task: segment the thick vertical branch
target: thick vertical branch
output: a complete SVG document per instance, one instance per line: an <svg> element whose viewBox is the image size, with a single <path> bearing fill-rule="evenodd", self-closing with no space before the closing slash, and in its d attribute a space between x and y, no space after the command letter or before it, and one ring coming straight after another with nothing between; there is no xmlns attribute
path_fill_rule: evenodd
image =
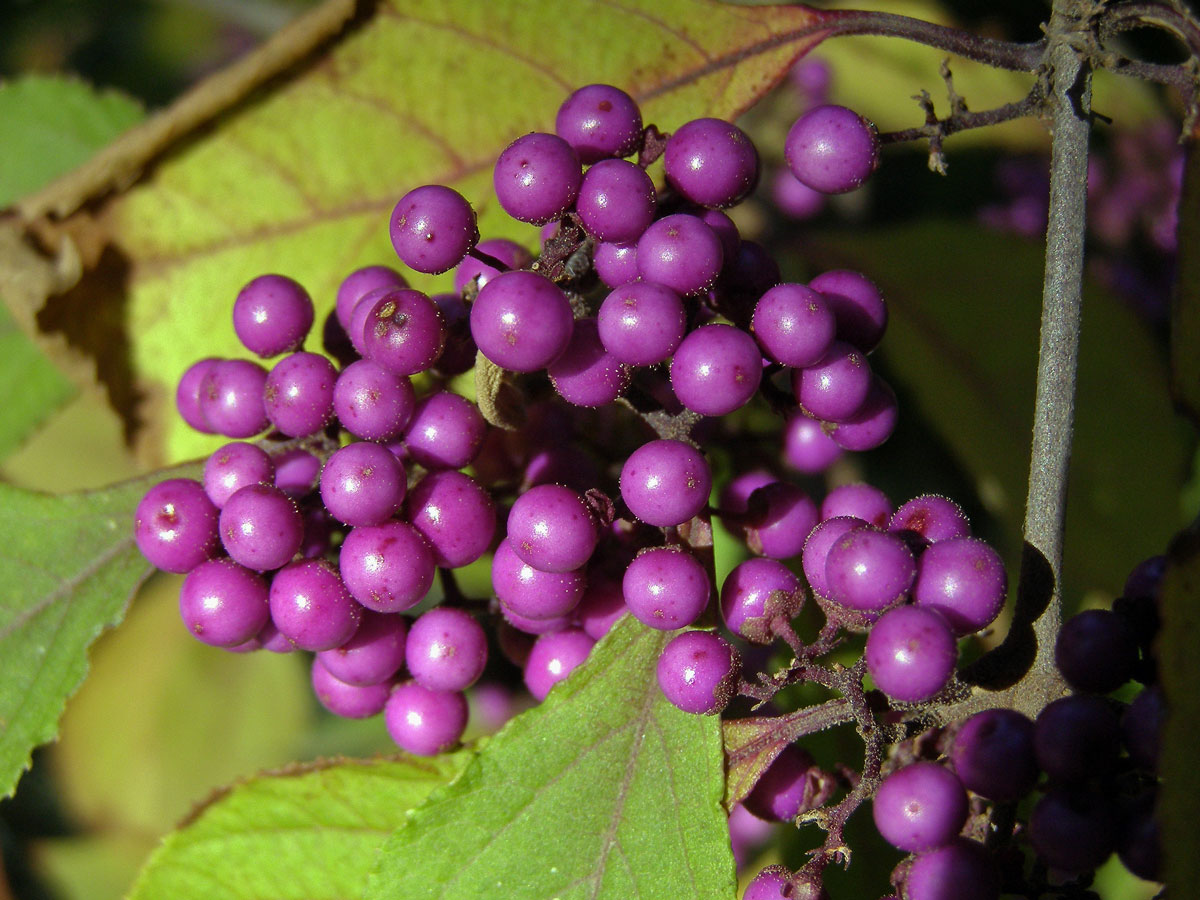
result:
<svg viewBox="0 0 1200 900"><path fill-rule="evenodd" d="M1055 0L1047 33L1049 73L1052 85L1052 145L1051 184L1040 349L1029 484L1024 532L1025 542L1017 615L1018 621L1033 622L1039 669L1053 669L1053 643L1061 622L1060 600L1063 532L1072 435L1080 322L1091 89L1087 31L1078 0Z"/></svg>

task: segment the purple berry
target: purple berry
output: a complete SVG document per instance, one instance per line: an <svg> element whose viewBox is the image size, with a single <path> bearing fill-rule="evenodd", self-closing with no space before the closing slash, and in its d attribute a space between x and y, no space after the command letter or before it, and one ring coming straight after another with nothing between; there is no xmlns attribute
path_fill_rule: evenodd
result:
<svg viewBox="0 0 1200 900"><path fill-rule="evenodd" d="M879 785L873 803L874 821L881 835L894 846L908 852L923 852L945 845L957 836L966 819L968 810L966 790L954 773L937 763L917 761L893 772Z"/></svg>
<svg viewBox="0 0 1200 900"><path fill-rule="evenodd" d="M657 547L642 551L628 566L623 577L622 589L628 609L642 623L659 630L674 630L692 625L707 607L712 591L712 586L704 567L691 553L679 547Z"/></svg>
<svg viewBox="0 0 1200 900"><path fill-rule="evenodd" d="M829 270L809 281L809 287L824 297L834 315L838 339L853 345L865 353L870 353L880 343L888 323L888 309L880 291L874 283L858 272L847 270Z"/></svg>
<svg viewBox="0 0 1200 900"><path fill-rule="evenodd" d="M834 516L821 522L812 529L806 538L802 553L802 568L809 585L813 592L823 598L830 599L832 595L826 568L829 552L835 544L850 532L868 526L862 519L852 516Z"/></svg>
<svg viewBox="0 0 1200 900"><path fill-rule="evenodd" d="M320 487L321 498L329 512L339 521L352 526L377 525L392 517L400 508L406 491L406 474L403 466L387 448L370 442L356 442L336 450L327 460L321 474Z"/></svg>
<svg viewBox="0 0 1200 900"><path fill-rule="evenodd" d="M827 300L814 290L799 284L780 284L771 288L761 296L754 309L751 328L759 344L767 355L777 362L797 368L813 365L823 358L830 348L835 334L835 319Z"/></svg>
<svg viewBox="0 0 1200 900"><path fill-rule="evenodd" d="M532 619L552 619L568 614L578 606L586 586L586 574L581 570L557 573L543 571L523 561L514 551L510 540L506 539L501 541L494 554L492 565L492 582L494 591L504 608L521 617Z"/></svg>
<svg viewBox="0 0 1200 900"><path fill-rule="evenodd" d="M842 456L843 451L825 431L821 422L806 415L798 410L788 415L784 428L782 457L785 464L796 470L806 474L817 474L825 471Z"/></svg>
<svg viewBox="0 0 1200 900"><path fill-rule="evenodd" d="M563 399L575 406L595 408L615 401L627 388L630 378L628 366L606 350L600 338L596 319L584 318L576 321L569 343L563 353L548 367L547 372L555 389Z"/></svg>
<svg viewBox="0 0 1200 900"><path fill-rule="evenodd" d="M912 606L903 606L885 612L868 633L865 654L867 668L879 689L895 700L908 703L920 703L933 697L951 680L957 660L957 647L952 631L940 614L928 609Z"/></svg>
<svg viewBox="0 0 1200 900"><path fill-rule="evenodd" d="M1055 649L1056 665L1068 683L1077 690L1103 694L1113 691L1130 679L1138 660L1137 646L1132 634L1121 618L1110 610L1095 609L1079 612L1063 623L1056 640ZM926 553L943 545L937 544L930 548Z"/></svg>
<svg viewBox="0 0 1200 900"><path fill-rule="evenodd" d="M219 510L234 492L247 485L258 483L273 483L275 466L270 456L257 445L243 442L235 442L225 445L213 453L205 463L203 478L204 489L208 497Z"/></svg>
<svg viewBox="0 0 1200 900"><path fill-rule="evenodd" d="M414 527L404 522L390 521L381 525L356 527L347 534L339 552L339 569L349 591L366 608L382 613L392 613L407 610L421 601L429 591L435 575L434 554L428 543Z"/></svg>
<svg viewBox="0 0 1200 900"><path fill-rule="evenodd" d="M217 538L217 510L199 482L184 478L174 478L160 482L145 493L133 515L133 537L144 557L156 568L182 575L215 555L220 544Z"/></svg>
<svg viewBox="0 0 1200 900"><path fill-rule="evenodd" d="M631 454L623 465L620 477L620 495L634 516L651 526L668 527L680 525L699 513L707 504L712 482L711 472L702 454L692 446L677 440L663 439L644 444Z"/></svg>
<svg viewBox="0 0 1200 900"><path fill-rule="evenodd" d="M805 113L791 127L785 140L784 153L788 167L796 178L813 189L828 193L843 193L858 188L874 170L878 160L879 142L875 127L860 115L844 107L825 104Z"/></svg>
<svg viewBox="0 0 1200 900"><path fill-rule="evenodd" d="M575 202L582 179L580 160L569 143L556 135L534 132L517 139L500 154L494 167L493 182L496 195L503 209L515 219L537 225L544 224L566 212Z"/></svg>
<svg viewBox="0 0 1200 900"><path fill-rule="evenodd" d="M891 387L882 379L876 375L871 379L871 387L862 405L854 415L845 420L828 426L829 437L836 446L844 450L859 452L870 450L880 446L888 439L894 430L898 417L897 397Z"/></svg>
<svg viewBox="0 0 1200 900"><path fill-rule="evenodd" d="M654 184L650 177L640 166L624 160L612 159L597 162L584 174L576 203L576 211L586 231L600 241L621 242L636 241L654 220L657 199Z"/></svg>
<svg viewBox="0 0 1200 900"><path fill-rule="evenodd" d="M372 360L359 360L346 367L338 376L334 387L333 408L337 419L349 433L363 440L386 441L398 438L411 418L416 404L415 394L408 378L389 371Z"/></svg>
<svg viewBox="0 0 1200 900"><path fill-rule="evenodd" d="M544 368L555 360L567 347L573 328L573 318L569 302L561 289L540 274L523 271L511 271L496 276L482 288L472 306L470 316L471 333L480 351L495 364L512 371L529 372Z"/></svg>
<svg viewBox="0 0 1200 900"><path fill-rule="evenodd" d="M640 277L637 262L637 243L623 243L599 242L594 249L592 264L597 275L604 284L613 288L635 281Z"/></svg>
<svg viewBox="0 0 1200 900"><path fill-rule="evenodd" d="M390 234L393 247L400 260L416 271L428 274L438 274L453 269L475 245L479 237L475 212L462 195L450 188L440 185L426 185L412 190L403 196L393 209L390 220Z"/></svg>
<svg viewBox="0 0 1200 900"><path fill-rule="evenodd" d="M269 589L271 619L278 631L299 648L312 651L329 650L343 645L355 634L360 622L362 608L353 598L335 569L324 560L302 560L290 563L276 572Z"/></svg>
<svg viewBox="0 0 1200 900"><path fill-rule="evenodd" d="M830 490L821 504L820 517L822 521L832 518L849 516L855 517L876 528L887 528L893 514L893 508L890 501L882 490L868 484L860 482L841 485Z"/></svg>
<svg viewBox="0 0 1200 900"><path fill-rule="evenodd" d="M982 845L968 839L960 838L940 848L918 855L908 870L904 884L904 900L997 900L1000 893L1000 876L994 861Z"/></svg>
<svg viewBox="0 0 1200 900"><path fill-rule="evenodd" d="M670 357L680 345L686 331L686 317L683 304L678 294L666 287L652 282L634 282L617 287L603 301L598 316L599 337L606 350L619 361L632 365L653 365Z"/></svg>
<svg viewBox="0 0 1200 900"><path fill-rule="evenodd" d="M286 356L273 367L267 377L264 389L264 403L268 417L276 429L290 437L304 437L315 434L324 428L334 415L334 387L338 376L333 364L323 355L298 351Z"/></svg>
<svg viewBox="0 0 1200 900"><path fill-rule="evenodd" d="M263 366L244 360L220 360L212 365L202 383L199 396L200 411L203 418L215 432L233 438L246 438L259 434L267 428L269 423L264 404L263 395L267 374Z"/></svg>
<svg viewBox="0 0 1200 900"><path fill-rule="evenodd" d="M544 572L568 572L582 567L590 558L598 540L597 524L584 498L571 489L556 484L545 484L534 487L516 499L508 516L507 533L511 549L522 561Z"/></svg>
<svg viewBox="0 0 1200 900"><path fill-rule="evenodd" d="M321 459L301 447L294 447L272 457L275 468L274 484L294 499L301 499L312 493L317 487L322 466Z"/></svg>
<svg viewBox="0 0 1200 900"><path fill-rule="evenodd" d="M416 619L409 630L405 657L409 672L418 683L429 689L443 691L462 691L474 684L482 674L488 658L487 636L475 618L463 610L443 606L429 610Z"/></svg>
<svg viewBox="0 0 1200 900"><path fill-rule="evenodd" d="M476 405L462 396L446 391L437 391L418 401L405 431L405 445L412 460L428 470L460 468L469 464L478 454L486 433L487 425Z"/></svg>
<svg viewBox="0 0 1200 900"><path fill-rule="evenodd" d="M790 821L801 813L813 808L818 804L814 802L819 788L814 760L809 752L789 743L761 775L754 788L743 802L749 811L760 818L772 821Z"/></svg>
<svg viewBox="0 0 1200 900"><path fill-rule="evenodd" d="M351 333L351 324L353 311L360 301L369 293L378 289L388 290L407 287L407 282L400 273L389 267L378 265L372 265L354 271L343 280L337 291L335 313L338 322L349 336Z"/></svg>
<svg viewBox="0 0 1200 900"><path fill-rule="evenodd" d="M535 642L524 668L524 681L531 694L539 701L544 700L554 685L566 679L587 657L595 643L584 631L573 628L541 635Z"/></svg>
<svg viewBox="0 0 1200 900"><path fill-rule="evenodd" d="M750 193L757 183L759 166L758 155L750 138L734 124L715 118L701 118L684 123L668 139L664 155L664 169L667 180L686 199L703 206L726 207L736 204Z"/></svg>
<svg viewBox="0 0 1200 900"><path fill-rule="evenodd" d="M889 531L895 532L910 533L925 543L931 543L952 538L971 536L969 521L959 505L950 499L938 495L926 494L912 499L897 509L889 525Z"/></svg>
<svg viewBox="0 0 1200 900"><path fill-rule="evenodd" d="M723 256L720 240L710 227L695 216L684 214L675 214L659 220L648 227L637 242L637 270L643 280L661 283L681 295L701 294L713 285L721 271Z"/></svg>
<svg viewBox="0 0 1200 900"><path fill-rule="evenodd" d="M893 533L867 527L847 532L832 545L826 558L826 581L831 599L843 607L863 612L878 612L900 601L912 587L917 570L913 554L903 539Z"/></svg>
<svg viewBox="0 0 1200 900"><path fill-rule="evenodd" d="M964 722L956 734L950 757L953 767L965 787L984 798L1003 803L1017 802L1034 788L1039 772L1034 751L1034 723L1016 710L999 708L982 711L972 716Z"/></svg>
<svg viewBox="0 0 1200 900"><path fill-rule="evenodd" d="M412 680L397 684L385 703L384 714L385 724L391 737L401 749L418 756L433 756L448 750L460 741L466 727L469 710L465 696L460 692L431 690Z"/></svg>
<svg viewBox="0 0 1200 900"><path fill-rule="evenodd" d="M230 557L242 565L257 571L267 571L279 568L292 559L299 550L304 536L304 522L295 501L274 485L256 483L241 488L229 497L221 511L219 525L221 540Z"/></svg>
<svg viewBox="0 0 1200 900"><path fill-rule="evenodd" d="M445 345L445 327L441 313L429 297L414 289L400 288L386 293L372 301L363 322L362 341L363 356L374 361L389 371L406 376L425 371L437 361Z"/></svg>
<svg viewBox="0 0 1200 900"><path fill-rule="evenodd" d="M214 433L214 429L208 422L203 412L201 400L203 387L214 365L222 360L216 358L205 358L191 365L181 377L176 390L176 407L181 417L196 431L207 434Z"/></svg>
<svg viewBox="0 0 1200 900"><path fill-rule="evenodd" d="M757 393L762 376L762 356L754 340L745 332L733 326L721 324L709 324L696 329L687 335L677 349L670 366L671 383L676 396L685 407L703 415L723 416L743 406Z"/></svg>
<svg viewBox="0 0 1200 900"><path fill-rule="evenodd" d="M227 559L213 559L201 563L190 571L181 586L179 602L181 617L189 632L200 641L213 646L231 648L250 640L258 634L269 619L268 586L261 576Z"/></svg>
<svg viewBox="0 0 1200 900"><path fill-rule="evenodd" d="M736 691L740 670L740 657L730 643L717 634L707 631L689 631L676 636L663 649L656 667L657 681L668 701L685 712L706 715L719 714L726 706Z"/></svg>
<svg viewBox="0 0 1200 900"><path fill-rule="evenodd" d="M1049 790L1038 802L1029 816L1029 840L1038 857L1049 867L1071 875L1077 875L1099 867L1115 849L1118 836L1117 813L1115 806L1107 796L1075 788L1056 787Z"/></svg>
<svg viewBox="0 0 1200 900"><path fill-rule="evenodd" d="M474 562L488 549L495 531L496 519L495 506L490 496L476 480L460 472L450 470L431 472L413 487L406 501L406 518L428 540L438 566L456 568Z"/></svg>
<svg viewBox="0 0 1200 900"><path fill-rule="evenodd" d="M866 400L872 384L872 372L865 356L853 346L840 341L834 341L824 356L814 364L793 372L793 388L800 404L810 415L828 421L836 422L848 420L858 412Z"/></svg>
<svg viewBox="0 0 1200 900"><path fill-rule="evenodd" d="M771 642L775 635L773 620L781 618L788 622L801 610L805 597L801 582L785 565L773 559L751 558L740 563L730 572L721 588L720 603L722 617L731 632L754 643L766 644Z"/></svg>
<svg viewBox="0 0 1200 900"><path fill-rule="evenodd" d="M242 288L233 304L233 324L235 332L244 346L259 357L268 358L296 349L303 344L314 321L314 308L310 296L301 285L292 279L281 275L263 275L253 280Z"/></svg>
<svg viewBox="0 0 1200 900"><path fill-rule="evenodd" d="M625 92L611 85L594 83L575 90L563 103L556 114L555 132L574 149L582 163L589 164L608 158L626 157L636 152L640 145L642 136L642 117L636 102Z"/></svg>
<svg viewBox="0 0 1200 900"><path fill-rule="evenodd" d="M1034 724L1034 748L1038 764L1051 778L1060 781L1076 781L1093 776L1111 773L1116 767L1121 744L1120 726L1117 715L1107 701L1094 695L1078 694L1050 702L1039 714Z"/></svg>
<svg viewBox="0 0 1200 900"><path fill-rule="evenodd" d="M533 257L525 247L513 241L502 238L492 238L480 242L476 249L480 252L488 255L505 264L506 269L499 269L471 255L465 257L455 270L453 281L455 295L461 295L473 283L476 291L501 272L524 268L532 262Z"/></svg>
<svg viewBox="0 0 1200 900"><path fill-rule="evenodd" d="M356 685L345 682L328 671L319 655L313 661L311 672L311 683L314 693L322 705L333 714L343 718L359 719L372 717L382 712L392 691L392 684L387 682L365 685Z"/></svg>
<svg viewBox="0 0 1200 900"><path fill-rule="evenodd" d="M802 552L807 537L818 522L818 511L816 505L799 486L785 482L773 482L754 491L749 498L749 511L743 523L744 537L752 552L775 559L784 560L798 555Z"/></svg>
<svg viewBox="0 0 1200 900"><path fill-rule="evenodd" d="M948 539L932 544L922 552L917 564L917 576L913 588L913 599L917 604L935 609L943 615L959 637L975 632L994 622L1003 607L1007 589L1007 578L1002 560L992 547L980 539L962 537Z"/></svg>
<svg viewBox="0 0 1200 900"><path fill-rule="evenodd" d="M361 614L361 623L352 638L340 646L319 652L316 657L329 673L340 681L357 686L379 685L390 681L404 664L408 623L406 617L364 609Z"/></svg>

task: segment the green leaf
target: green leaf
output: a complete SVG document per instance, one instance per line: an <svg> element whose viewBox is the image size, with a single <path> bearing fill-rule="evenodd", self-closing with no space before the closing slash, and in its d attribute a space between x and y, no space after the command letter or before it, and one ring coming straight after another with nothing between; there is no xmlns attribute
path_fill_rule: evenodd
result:
<svg viewBox="0 0 1200 900"><path fill-rule="evenodd" d="M548 0L538 3L428 2L393 0L376 5L290 77L278 79L222 118L215 128L173 149L141 183L106 205L94 227L103 229L111 266L89 273L72 296L121 310L130 342L130 357L120 359L152 400L142 412L159 450L172 458L197 455L213 446L180 423L166 401L181 372L200 356L239 354L228 311L242 284L265 272L284 272L307 285L322 317L332 307L336 286L351 269L367 264L398 264L389 242L386 223L392 206L410 187L431 182L450 184L477 205L482 233L536 243L536 229L507 219L492 196L491 169L501 149L524 132L552 128L556 110L569 91L593 81L608 81L629 90L642 104L646 120L668 130L697 115L733 117L754 104L819 37L823 13L802 7L736 7L709 0ZM77 326L67 300L51 299L47 315L69 331ZM80 327L76 339L91 353L106 360L119 348L90 336ZM422 289L450 285L448 276L412 278Z"/></svg>
<svg viewBox="0 0 1200 900"><path fill-rule="evenodd" d="M135 506L150 485L164 477L159 473L102 491L54 496L32 493L0 483L0 750L0 796L10 795L22 770L28 766L32 748L53 738L65 701L78 687L86 671L86 650L103 628L118 623L132 594L151 569L134 544L131 523ZM185 467L181 474L199 474L195 466Z"/></svg>
<svg viewBox="0 0 1200 900"><path fill-rule="evenodd" d="M824 269L846 266L860 269L879 283L889 303L890 327L879 351L903 397L899 428L912 428L911 408L932 425L967 471L988 511L1000 519L1010 556L1018 552L1027 482L1044 262L1042 245L963 222L911 222L899 227L816 237L810 257ZM1133 562L1160 551L1177 527L1178 496L1188 457L1184 433L1169 404L1166 363L1146 327L1114 296L1089 283L1085 293L1064 561L1064 589L1076 600L1087 591L1118 592Z"/></svg>
<svg viewBox="0 0 1200 900"><path fill-rule="evenodd" d="M19 329L6 308L0 303L0 459L4 459L22 444L46 418L70 398L74 390L73 386L45 357L33 342Z"/></svg>
<svg viewBox="0 0 1200 900"><path fill-rule="evenodd" d="M1200 772L1195 764L1196 726L1200 719L1200 655L1195 651L1200 638L1200 528L1194 525L1176 539L1168 551L1168 566L1163 580L1161 600L1162 624L1157 649L1159 668L1169 713L1166 725L1160 770L1163 782L1158 813L1161 817L1166 883L1176 885L1195 884L1200 877L1200 834L1195 826L1200 819Z"/></svg>
<svg viewBox="0 0 1200 900"><path fill-rule="evenodd" d="M668 637L625 616L568 680L554 688L544 704L510 721L451 786L434 794L386 844L366 893L367 900L480 897L641 900L734 897L734 869L723 806L724 774L719 722L716 717L691 716L672 707L661 694L654 675L657 658Z"/></svg>
<svg viewBox="0 0 1200 900"><path fill-rule="evenodd" d="M133 99L113 89L99 90L77 79L60 75L28 75L0 85L0 120L4 125L4 140L0 142L0 208L43 186L62 173L84 162L91 154L142 118L142 107Z"/></svg>
<svg viewBox="0 0 1200 900"><path fill-rule="evenodd" d="M178 599L182 576L159 575L138 594L120 628L102 636L91 651L88 678L67 707L51 755L62 804L75 822L87 823L110 834L122 832L146 838L168 832L203 797L238 778L299 759L299 747L313 720L313 700L309 677L310 660L301 654L229 653L197 642L180 622ZM213 753L212 736L219 736L221 752ZM147 840L143 855L150 853L157 841ZM132 882L135 866L124 886Z"/></svg>
<svg viewBox="0 0 1200 900"><path fill-rule="evenodd" d="M362 896L367 877L387 836L403 823L409 811L420 804L433 789L454 779L472 757L468 750L431 759L405 757L367 761L334 760L296 766L248 780L212 800L161 845L148 862L130 896L130 900L234 899L239 900L321 900Z"/></svg>

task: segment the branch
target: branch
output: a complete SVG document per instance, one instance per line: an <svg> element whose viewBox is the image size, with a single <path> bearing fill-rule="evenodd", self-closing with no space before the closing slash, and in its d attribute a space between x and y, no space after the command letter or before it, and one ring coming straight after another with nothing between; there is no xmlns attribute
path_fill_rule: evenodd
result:
<svg viewBox="0 0 1200 900"><path fill-rule="evenodd" d="M1088 24L1072 15L1073 0L1055 0L1048 30L1049 49L1047 56L1052 76L1052 136L1051 185L1039 359L1030 470L1024 531L1025 542L1015 615L1032 620L1039 670L1054 670L1053 649L1061 620L1062 547L1072 435L1080 321L1086 201L1088 143L1091 112L1091 70L1079 42L1091 36L1083 31Z"/></svg>
<svg viewBox="0 0 1200 900"><path fill-rule="evenodd" d="M881 12L853 10L829 11L830 19L825 25L829 30L829 36L842 35L885 36L898 37L937 48L958 56L995 67L1009 70L1035 72L1041 64L1045 48L1045 42L1019 43L983 37L951 27L939 25L902 15Z"/></svg>

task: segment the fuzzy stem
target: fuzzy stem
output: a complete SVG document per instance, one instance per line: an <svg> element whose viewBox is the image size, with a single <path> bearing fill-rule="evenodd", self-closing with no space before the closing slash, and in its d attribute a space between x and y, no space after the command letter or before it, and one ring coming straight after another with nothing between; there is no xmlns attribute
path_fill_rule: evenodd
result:
<svg viewBox="0 0 1200 900"><path fill-rule="evenodd" d="M1048 31L1052 121L1051 189L1047 235L1042 321L1030 471L1024 532L1024 549L1016 616L1033 622L1039 669L1052 669L1054 643L1061 621L1061 581L1063 536L1073 424L1081 307L1091 89L1091 70L1079 42L1084 38L1078 0L1054 0Z"/></svg>

